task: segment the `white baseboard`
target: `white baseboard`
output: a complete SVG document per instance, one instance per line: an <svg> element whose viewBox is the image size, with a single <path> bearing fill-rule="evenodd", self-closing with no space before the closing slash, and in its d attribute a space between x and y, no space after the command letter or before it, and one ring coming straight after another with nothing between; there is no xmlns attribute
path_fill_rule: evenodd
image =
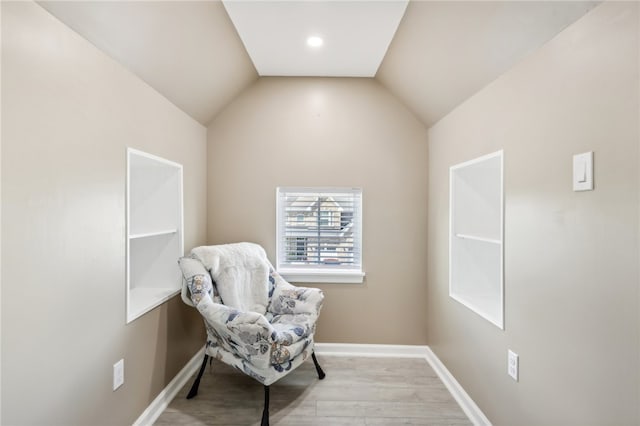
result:
<svg viewBox="0 0 640 426"><path fill-rule="evenodd" d="M388 345L366 344L315 343L315 350L319 355L326 356L390 357L405 358L420 358L426 360L475 426L492 426L489 420L430 348L425 345ZM132 426L144 426L153 424L166 408L178 392L198 368L202 360L204 348L197 353L155 399L136 421Z"/></svg>
<svg viewBox="0 0 640 426"><path fill-rule="evenodd" d="M412 345L392 345L370 344L354 344L332 343L315 343L314 347L316 352L321 355L328 356L349 356L372 357L386 357L409 358L425 358L427 355L428 346Z"/></svg>
<svg viewBox="0 0 640 426"><path fill-rule="evenodd" d="M379 357L418 358L426 359L429 364L475 426L492 426L489 420L430 348L425 345L384 345L362 344L316 343L314 348L319 355L328 356L346 356Z"/></svg>
<svg viewBox="0 0 640 426"><path fill-rule="evenodd" d="M427 353L426 360L430 365L466 414L475 426L492 426L489 420L466 392L455 378L432 350L427 347Z"/></svg>
<svg viewBox="0 0 640 426"><path fill-rule="evenodd" d="M176 395L178 393L201 364L204 353L204 346L192 358L185 366L158 395L133 424L133 426L144 426L151 425L156 421Z"/></svg>

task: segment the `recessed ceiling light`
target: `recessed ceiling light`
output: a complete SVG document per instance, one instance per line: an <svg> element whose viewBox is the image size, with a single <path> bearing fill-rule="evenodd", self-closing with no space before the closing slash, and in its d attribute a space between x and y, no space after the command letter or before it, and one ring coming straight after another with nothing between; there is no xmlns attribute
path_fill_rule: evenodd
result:
<svg viewBox="0 0 640 426"><path fill-rule="evenodd" d="M307 38L307 45L311 47L319 47L323 45L323 40L321 37L317 36L311 36Z"/></svg>

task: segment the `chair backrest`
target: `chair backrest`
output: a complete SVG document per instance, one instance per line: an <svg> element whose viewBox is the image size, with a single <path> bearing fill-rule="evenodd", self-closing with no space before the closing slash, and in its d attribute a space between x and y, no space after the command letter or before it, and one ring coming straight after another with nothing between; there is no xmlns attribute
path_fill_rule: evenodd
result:
<svg viewBox="0 0 640 426"><path fill-rule="evenodd" d="M266 253L262 247L253 243L237 243L233 244L210 246L203 246L195 248L191 251L203 264L209 272L225 305L243 311L250 311L265 314L269 301L268 293L270 264L267 258Z"/></svg>

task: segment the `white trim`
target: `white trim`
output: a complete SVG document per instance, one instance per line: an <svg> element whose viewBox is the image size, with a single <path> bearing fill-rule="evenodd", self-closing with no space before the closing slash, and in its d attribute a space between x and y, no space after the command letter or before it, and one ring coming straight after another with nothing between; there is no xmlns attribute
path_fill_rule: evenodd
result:
<svg viewBox="0 0 640 426"><path fill-rule="evenodd" d="M489 420L466 392L455 378L432 350L426 346L426 359L441 380L458 403L463 411L467 415L474 425L479 426L492 426Z"/></svg>
<svg viewBox="0 0 640 426"><path fill-rule="evenodd" d="M201 364L204 353L204 346L192 358L185 366L160 393L133 424L133 426L141 426L152 425L159 417L178 393L191 377Z"/></svg>
<svg viewBox="0 0 640 426"><path fill-rule="evenodd" d="M336 270L306 271L300 269L294 270L281 269L277 271L284 279L292 283L362 283L364 279L365 273L361 271Z"/></svg>
<svg viewBox="0 0 640 426"><path fill-rule="evenodd" d="M373 357L386 357L409 358L425 358L427 355L428 346L412 345L395 345L373 344L354 344L332 343L315 343L314 347L318 354L326 356L350 356Z"/></svg>
<svg viewBox="0 0 640 426"><path fill-rule="evenodd" d="M492 426L489 420L453 376L432 350L427 345L387 345L365 344L318 343L316 342L315 349L318 354L324 356L345 356L378 357L417 358L425 359L449 391L464 412L469 418L475 426Z"/></svg>

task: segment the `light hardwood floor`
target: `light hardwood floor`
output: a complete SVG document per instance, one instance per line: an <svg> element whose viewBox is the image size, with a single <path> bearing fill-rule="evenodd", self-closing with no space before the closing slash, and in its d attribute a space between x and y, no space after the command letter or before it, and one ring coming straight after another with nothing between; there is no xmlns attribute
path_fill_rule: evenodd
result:
<svg viewBox="0 0 640 426"><path fill-rule="evenodd" d="M355 425L472 425L443 384L425 360L416 359L317 356L326 374L326 379L319 381L311 359L294 371L270 387L270 425L317 425L322 426ZM259 425L262 413L264 393L262 385L249 377L219 362L214 361L212 367L208 367L202 378L198 395L189 401L185 397L193 382L195 375L187 383L156 422L156 426L179 425Z"/></svg>

